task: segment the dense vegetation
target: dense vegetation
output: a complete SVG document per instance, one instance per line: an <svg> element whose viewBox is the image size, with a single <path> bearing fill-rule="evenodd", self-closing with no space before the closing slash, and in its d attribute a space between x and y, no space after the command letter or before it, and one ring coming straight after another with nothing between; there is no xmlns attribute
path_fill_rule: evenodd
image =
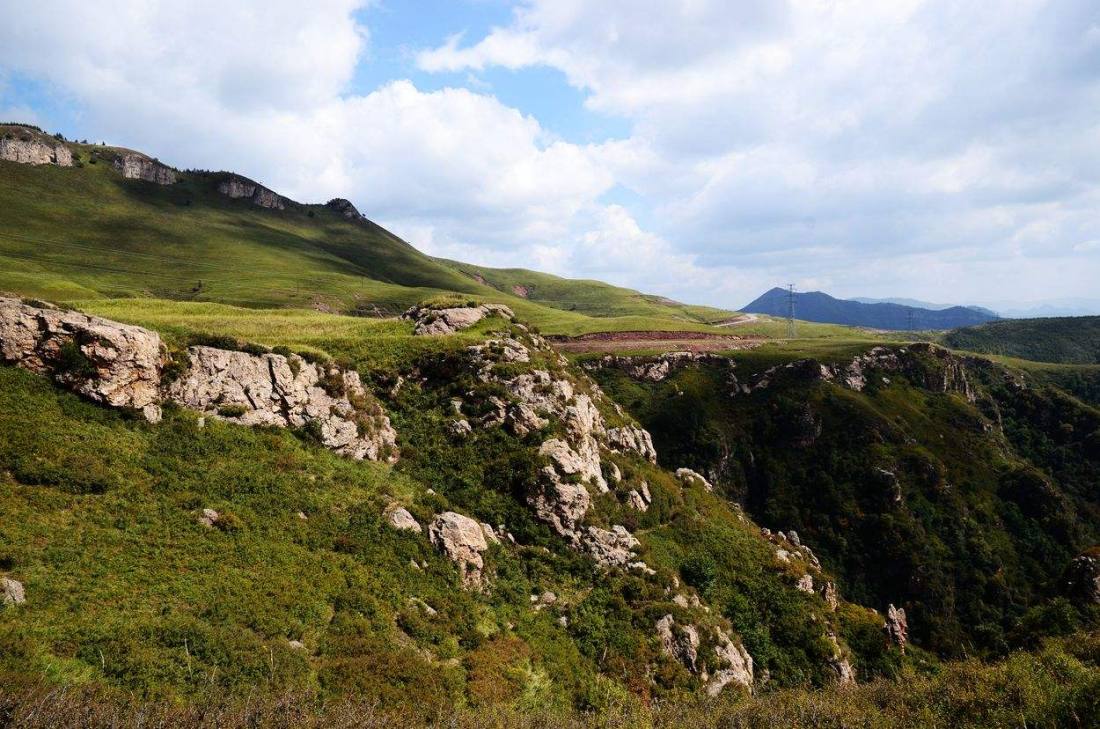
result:
<svg viewBox="0 0 1100 729"><path fill-rule="evenodd" d="M883 609L889 602L905 606L916 643L941 655L998 655L1033 640L1037 634L1070 632L1089 619L1058 596L1057 579L1072 556L1100 540L1100 412L1049 387L1023 385L995 366L972 361L965 370L980 394L973 405L960 395L928 390L927 382L942 382L939 362L912 356L915 365L906 374L872 375L862 393L819 379L813 361L773 373L766 389L735 395L727 366L711 364L683 368L659 384L637 382L615 367L598 372L600 383L644 423L652 434L664 464L687 464L714 477L728 497L742 504L765 527L796 530L840 577L841 592L852 600ZM777 361L774 354L748 353L737 356L733 374L742 384ZM850 354L838 351L833 361L844 361Z"/></svg>
<svg viewBox="0 0 1100 729"><path fill-rule="evenodd" d="M1069 364L1100 364L1100 317L1086 317L1042 318L999 321L955 330L944 334L943 342L954 348L989 354L1001 355L1036 361Z"/></svg>

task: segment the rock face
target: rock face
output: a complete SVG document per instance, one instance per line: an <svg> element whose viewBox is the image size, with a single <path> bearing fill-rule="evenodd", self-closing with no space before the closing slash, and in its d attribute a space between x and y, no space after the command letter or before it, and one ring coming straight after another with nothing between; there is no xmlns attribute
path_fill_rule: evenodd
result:
<svg viewBox="0 0 1100 729"><path fill-rule="evenodd" d="M436 517L429 527L429 538L432 544L443 552L458 565L462 575L463 585L469 588L480 588L483 584L484 560L480 554L488 549L488 542L480 525L472 519L454 512L445 512Z"/></svg>
<svg viewBox="0 0 1100 729"><path fill-rule="evenodd" d="M12 606L24 604L26 602L24 586L19 581L3 576L0 580L0 605L7 606Z"/></svg>
<svg viewBox="0 0 1100 729"><path fill-rule="evenodd" d="M159 402L160 370L163 360L161 341L157 334L145 329L82 314L26 305L15 299L0 299L0 359L54 379L66 387L94 401L112 406L140 409L152 420L159 419Z"/></svg>
<svg viewBox="0 0 1100 729"><path fill-rule="evenodd" d="M467 328L488 316L497 315L510 320L515 315L508 306L494 304L435 309L423 306L412 307L403 314L402 318L415 322L414 335L448 335Z"/></svg>
<svg viewBox="0 0 1100 729"><path fill-rule="evenodd" d="M1067 568L1063 581L1067 593L1077 601L1086 604L1100 604L1100 547L1093 547L1072 560Z"/></svg>
<svg viewBox="0 0 1100 729"><path fill-rule="evenodd" d="M400 531L410 531L418 534L422 532L422 528L409 511L402 507L398 507L389 511L386 516L387 521L391 527Z"/></svg>
<svg viewBox="0 0 1100 729"><path fill-rule="evenodd" d="M17 163L35 165L51 164L70 168L73 164L73 154L65 144L37 131L23 127L9 127L0 137L0 159Z"/></svg>
<svg viewBox="0 0 1100 729"><path fill-rule="evenodd" d="M641 455L652 463L656 463L657 455L650 434L645 430L636 426L625 426L617 428L612 428L607 431L607 439L609 447L613 450L623 452L633 451Z"/></svg>
<svg viewBox="0 0 1100 729"><path fill-rule="evenodd" d="M254 204L263 208L285 210L285 199L272 191L248 179L236 175L232 175L219 183L217 188L219 193L234 199L248 199Z"/></svg>
<svg viewBox="0 0 1100 729"><path fill-rule="evenodd" d="M890 641L899 647L903 654L907 643L907 620L905 610L896 608L893 604L890 604L887 611L884 628Z"/></svg>
<svg viewBox="0 0 1100 729"><path fill-rule="evenodd" d="M700 641L697 629L692 625L678 626L671 614L666 614L656 623L656 631L665 653L680 662L686 668L693 673L697 672L698 649Z"/></svg>
<svg viewBox="0 0 1100 729"><path fill-rule="evenodd" d="M587 551L601 564L606 566L623 567L632 566L636 557L633 550L640 546L640 542L624 527L620 525L614 525L610 531L590 526L586 530L581 542Z"/></svg>
<svg viewBox="0 0 1100 729"><path fill-rule="evenodd" d="M168 395L174 402L213 416L249 425L312 428L322 444L340 454L353 458L393 462L397 460L396 437L389 420L378 405L369 399L356 372L310 364L294 354L289 357L271 353L258 355L195 345L188 350L189 369L169 386Z"/></svg>
<svg viewBox="0 0 1100 729"><path fill-rule="evenodd" d="M364 218L349 200L341 198L335 198L330 200L326 203L326 207L332 209L346 219L351 220L359 220Z"/></svg>
<svg viewBox="0 0 1100 729"><path fill-rule="evenodd" d="M700 483L706 491L713 492L713 485L703 476L692 469L684 468L678 468L675 473L676 477L686 486L692 485L694 483Z"/></svg>
<svg viewBox="0 0 1100 729"><path fill-rule="evenodd" d="M692 624L678 625L671 614L667 614L656 623L656 632L665 654L677 660L692 673L699 674L706 683L706 693L711 696L717 696L728 684L735 683L751 691L754 682L753 659L742 645L734 643L720 627L715 629L714 653L720 667L713 676L707 675L698 664L700 640L698 629Z"/></svg>
<svg viewBox="0 0 1100 729"><path fill-rule="evenodd" d="M717 670L705 688L709 696L717 696L729 683L735 683L751 691L754 681L753 658L741 644L735 644L722 630L718 628L715 652L719 662L726 667Z"/></svg>
<svg viewBox="0 0 1100 729"><path fill-rule="evenodd" d="M124 178L131 179L138 179L161 185L167 185L176 184L178 177L176 171L158 161L136 152L126 152L117 157L113 163L114 168L121 173Z"/></svg>

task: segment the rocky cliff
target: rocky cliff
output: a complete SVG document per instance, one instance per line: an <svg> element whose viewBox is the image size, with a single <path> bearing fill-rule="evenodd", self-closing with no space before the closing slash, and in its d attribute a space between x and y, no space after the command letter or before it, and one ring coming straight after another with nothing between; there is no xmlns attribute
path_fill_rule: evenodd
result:
<svg viewBox="0 0 1100 729"><path fill-rule="evenodd" d="M0 129L0 159L23 164L39 165L50 164L70 168L73 164L73 155L64 143L34 129L18 126L8 126Z"/></svg>
<svg viewBox="0 0 1100 729"><path fill-rule="evenodd" d="M138 179L161 185L168 185L175 184L178 180L178 175L176 171L158 161L136 152L123 152L113 160L113 167L124 177L128 179Z"/></svg>
<svg viewBox="0 0 1100 729"><path fill-rule="evenodd" d="M286 199L266 187L238 175L230 175L225 179L219 182L217 188L219 193L234 199L247 199L257 206L265 208L283 210L286 205Z"/></svg>

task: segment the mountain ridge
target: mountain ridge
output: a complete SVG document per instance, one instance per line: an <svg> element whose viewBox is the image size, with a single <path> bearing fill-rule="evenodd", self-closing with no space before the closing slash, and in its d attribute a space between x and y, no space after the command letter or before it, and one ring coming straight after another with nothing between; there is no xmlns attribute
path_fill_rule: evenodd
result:
<svg viewBox="0 0 1100 729"><path fill-rule="evenodd" d="M940 310L927 309L890 303L865 303L854 300L838 299L822 292L794 292L795 317L801 320L889 330L903 330L952 329L957 327L983 323L995 319L996 315L969 307L955 306ZM742 308L744 312L783 317L788 313L790 291L776 286Z"/></svg>

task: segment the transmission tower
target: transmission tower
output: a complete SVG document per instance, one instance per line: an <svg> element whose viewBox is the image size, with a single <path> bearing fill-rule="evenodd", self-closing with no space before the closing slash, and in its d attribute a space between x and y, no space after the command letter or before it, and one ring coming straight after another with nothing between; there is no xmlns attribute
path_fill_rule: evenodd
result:
<svg viewBox="0 0 1100 729"><path fill-rule="evenodd" d="M795 322L795 306L794 283L788 285L787 333L787 338L792 339L796 337Z"/></svg>

